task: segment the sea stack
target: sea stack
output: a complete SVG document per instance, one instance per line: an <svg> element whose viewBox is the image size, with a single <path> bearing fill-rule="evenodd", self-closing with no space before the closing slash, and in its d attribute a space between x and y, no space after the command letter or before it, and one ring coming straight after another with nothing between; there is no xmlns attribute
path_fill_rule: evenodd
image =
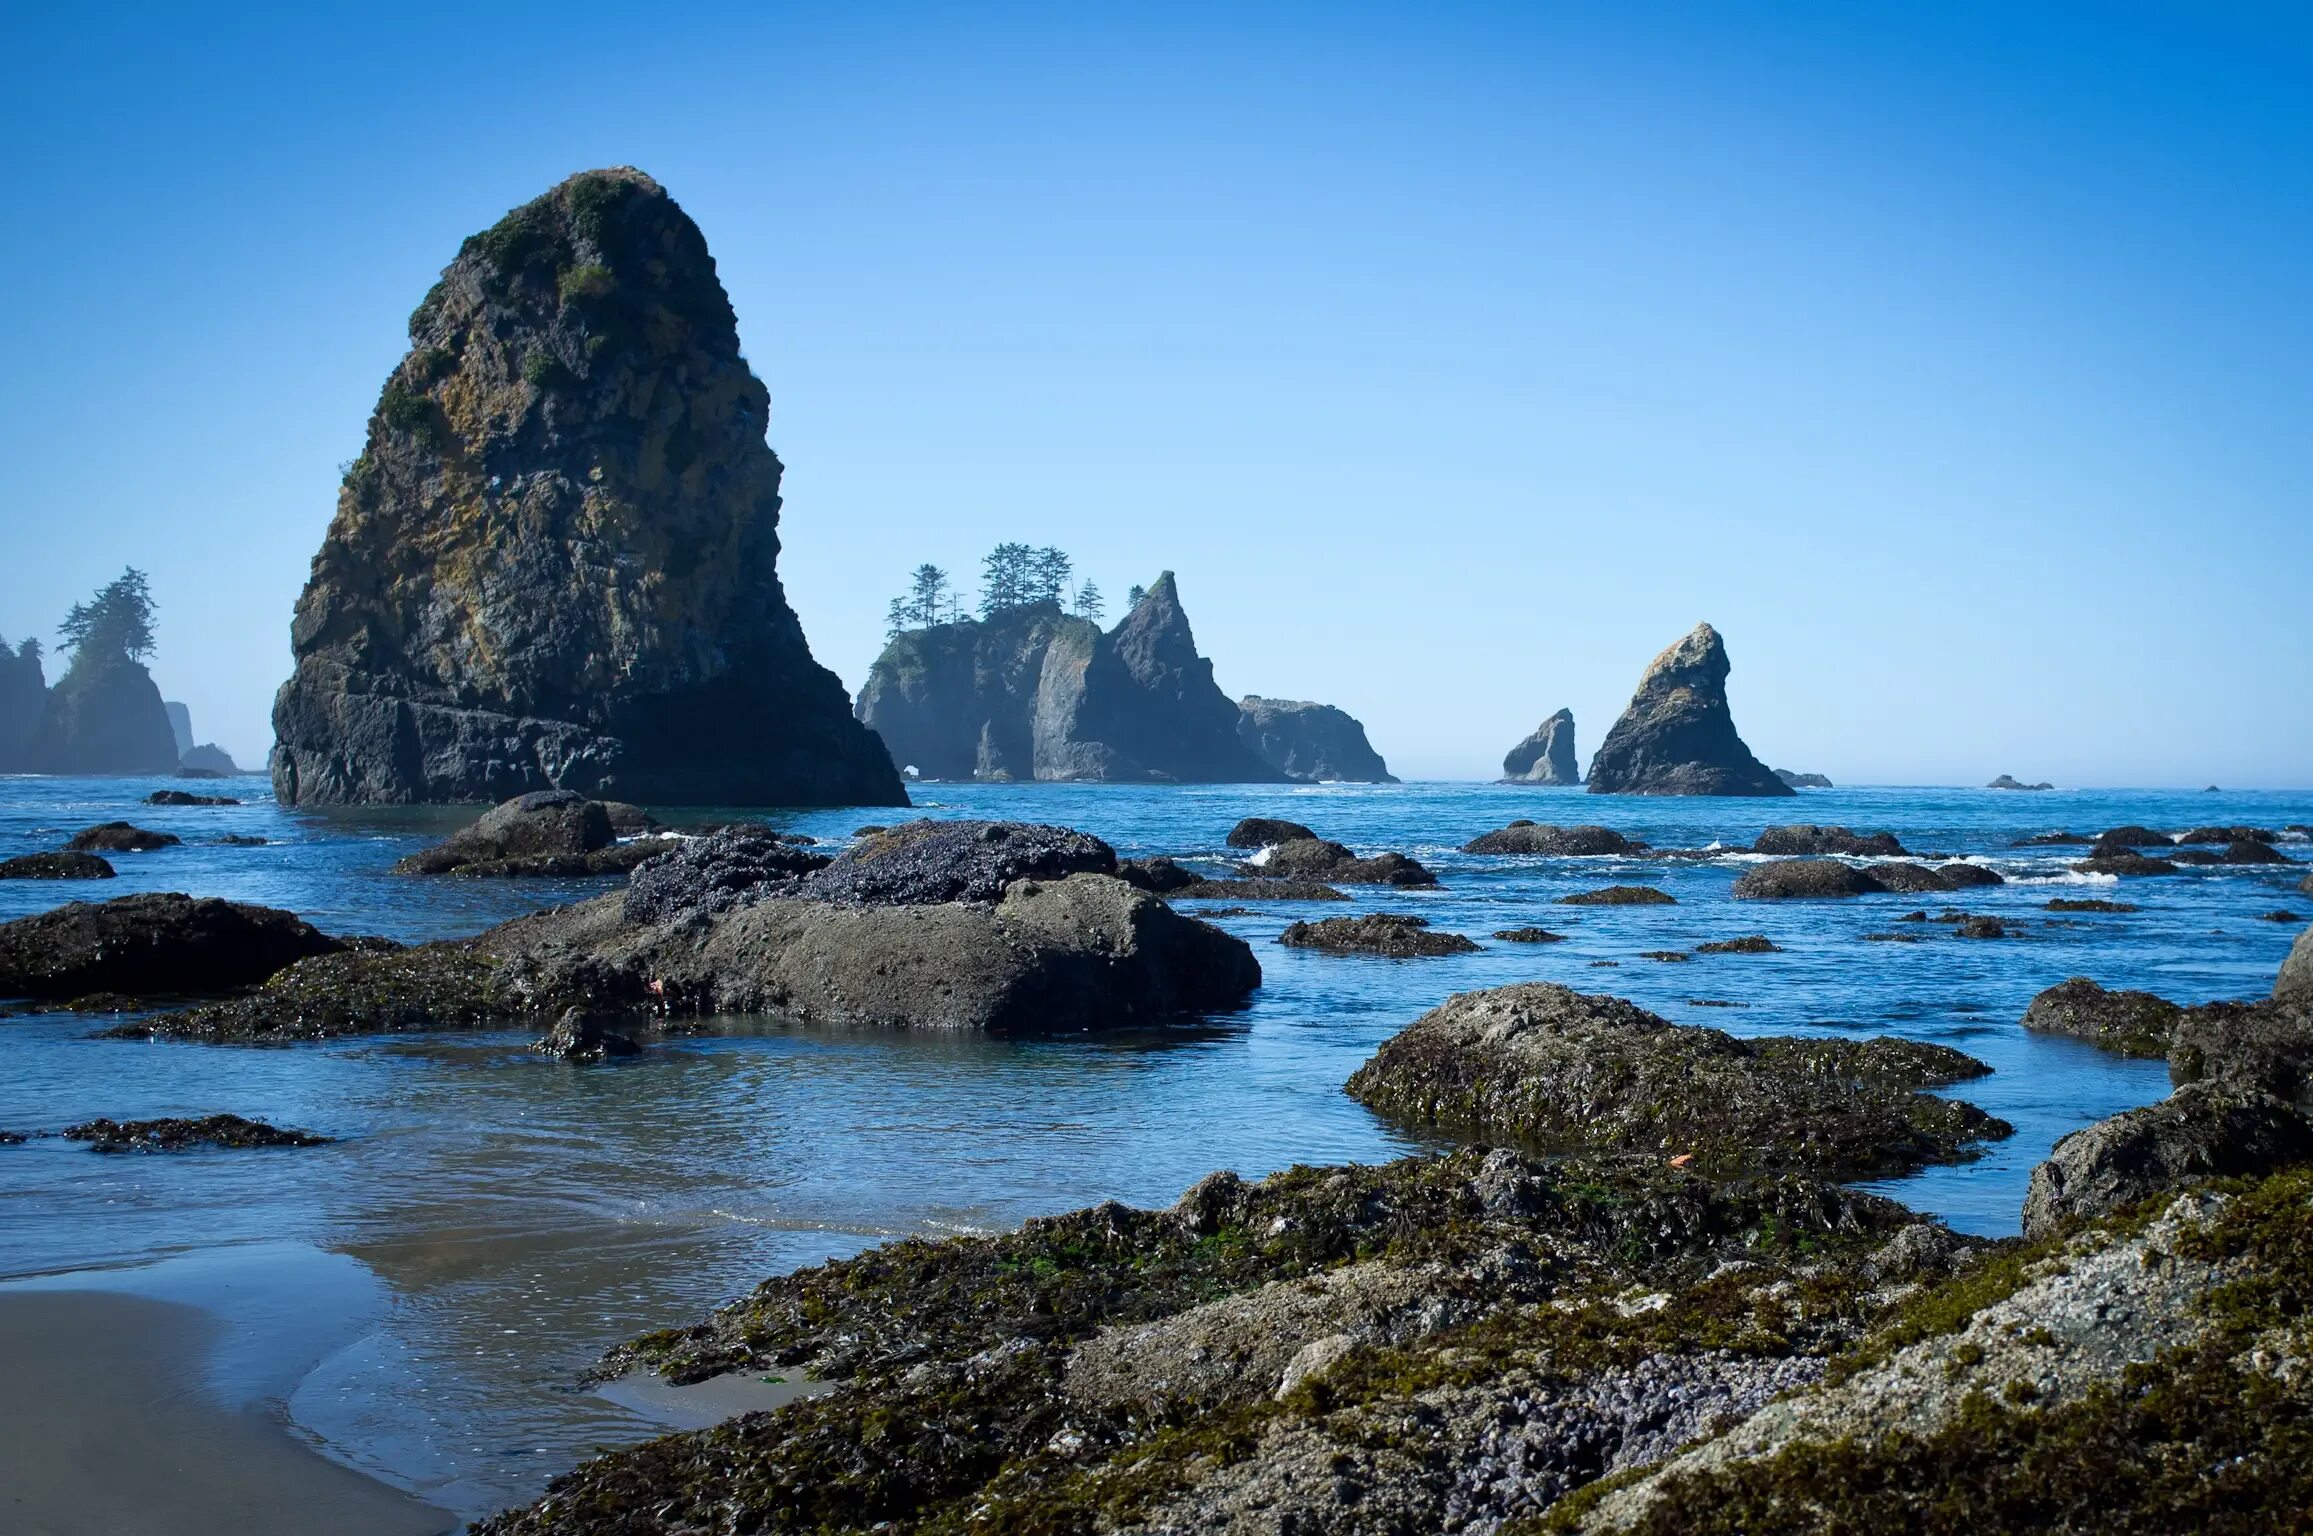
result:
<svg viewBox="0 0 2313 1536"><path fill-rule="evenodd" d="M1397 783L1380 754L1371 745L1361 722L1336 706L1250 695L1239 700L1238 737L1271 767L1290 778L1305 782Z"/></svg>
<svg viewBox="0 0 2313 1536"><path fill-rule="evenodd" d="M1577 785L1582 782L1575 742L1575 721L1570 709L1561 708L1507 754L1503 761L1503 781L1557 785Z"/></svg>
<svg viewBox="0 0 2313 1536"><path fill-rule="evenodd" d="M892 760L926 777L1127 782L1285 782L1289 777L1240 738L1240 709L1214 682L1212 663L1199 654L1172 573L1165 572L1111 632L1045 601L1015 605L989 615L900 633L885 647L858 699L858 718L882 736Z"/></svg>
<svg viewBox="0 0 2313 1536"><path fill-rule="evenodd" d="M0 639L0 772L31 771L33 742L45 710L48 694L38 641L28 639L19 650Z"/></svg>
<svg viewBox="0 0 2313 1536"><path fill-rule="evenodd" d="M851 718L842 683L814 661L776 573L782 465L766 444L768 393L741 356L735 317L700 230L650 176L621 167L576 175L469 240L410 319L411 350L386 381L291 626L295 671L274 702L273 786L283 804L496 801L549 787L654 804L905 804L905 792L880 742Z"/></svg>
<svg viewBox="0 0 2313 1536"><path fill-rule="evenodd" d="M1588 786L1591 792L1659 795L1788 796L1797 793L1748 750L1734 726L1725 687L1730 665L1722 638L1705 622L1655 658L1643 676L1629 707L1611 730L1592 761Z"/></svg>

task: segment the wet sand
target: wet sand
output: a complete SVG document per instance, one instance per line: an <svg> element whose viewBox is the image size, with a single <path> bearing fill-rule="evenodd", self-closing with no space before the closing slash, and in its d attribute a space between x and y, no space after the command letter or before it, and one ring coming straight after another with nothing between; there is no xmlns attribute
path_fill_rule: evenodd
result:
<svg viewBox="0 0 2313 1536"><path fill-rule="evenodd" d="M205 1362L220 1325L203 1311L177 1304L103 1292L23 1291L0 1293L0 1357L9 1363L11 1391L0 1399L0 1528L18 1536L286 1536L325 1530L336 1536L436 1536L459 1526L456 1517L328 1459L262 1410L238 1410L220 1404L204 1383Z"/></svg>

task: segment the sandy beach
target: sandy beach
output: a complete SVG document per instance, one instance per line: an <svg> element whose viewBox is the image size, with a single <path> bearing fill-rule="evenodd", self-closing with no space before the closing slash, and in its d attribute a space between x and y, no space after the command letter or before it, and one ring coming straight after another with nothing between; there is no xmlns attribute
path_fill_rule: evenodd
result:
<svg viewBox="0 0 2313 1536"><path fill-rule="evenodd" d="M458 1526L455 1517L326 1458L263 1410L237 1410L219 1404L204 1385L204 1361L219 1324L195 1308L110 1292L0 1292L0 1357L9 1360L14 1389L0 1405L0 1525L18 1536L270 1536L326 1530L341 1536L435 1536Z"/></svg>

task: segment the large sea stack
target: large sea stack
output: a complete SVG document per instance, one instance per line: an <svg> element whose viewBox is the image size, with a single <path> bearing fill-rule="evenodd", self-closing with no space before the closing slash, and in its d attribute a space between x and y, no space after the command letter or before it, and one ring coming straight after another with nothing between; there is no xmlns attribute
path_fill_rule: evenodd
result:
<svg viewBox="0 0 2313 1536"><path fill-rule="evenodd" d="M1662 795L1789 796L1797 793L1749 751L1736 731L1725 691L1730 665L1721 636L1706 622L1657 657L1645 672L1629 707L1613 727L1592 761L1588 786L1591 792Z"/></svg>
<svg viewBox="0 0 2313 1536"><path fill-rule="evenodd" d="M180 762L174 736L158 687L143 664L127 656L91 650L77 653L65 675L47 695L42 717L30 749L33 770L55 774L164 774L173 772Z"/></svg>
<svg viewBox="0 0 2313 1536"><path fill-rule="evenodd" d="M273 784L282 803L496 801L548 787L659 804L903 804L906 796L880 742L852 719L840 680L815 663L775 571L781 464L765 443L768 395L740 354L735 317L699 229L649 176L623 168L579 174L470 239L410 319L411 350L387 380L292 623L295 672L276 697Z"/></svg>
<svg viewBox="0 0 2313 1536"><path fill-rule="evenodd" d="M1575 743L1575 721L1570 709L1561 708L1507 754L1503 761L1503 782L1520 782L1559 785L1576 785L1582 782Z"/></svg>
<svg viewBox="0 0 2313 1536"><path fill-rule="evenodd" d="M901 633L878 659L858 699L858 717L883 737L893 760L927 777L1070 781L1280 782L1289 778L1239 738L1240 709L1215 684L1211 662L1199 654L1173 578L1167 571L1111 632L1046 602L1014 606L988 616Z"/></svg>
<svg viewBox="0 0 2313 1536"><path fill-rule="evenodd" d="M32 745L46 707L47 691L38 642L28 639L19 651L0 639L0 772L30 771Z"/></svg>
<svg viewBox="0 0 2313 1536"><path fill-rule="evenodd" d="M1248 695L1239 701L1238 733L1241 740L1270 766L1290 778L1306 782L1397 783L1382 757L1371 745L1361 722L1335 705Z"/></svg>

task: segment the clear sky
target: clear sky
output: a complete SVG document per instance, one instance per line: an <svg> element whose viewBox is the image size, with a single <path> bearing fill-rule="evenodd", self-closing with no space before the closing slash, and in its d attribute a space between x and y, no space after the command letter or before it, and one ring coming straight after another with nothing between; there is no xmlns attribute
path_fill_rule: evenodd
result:
<svg viewBox="0 0 2313 1536"><path fill-rule="evenodd" d="M771 441L788 465L782 571L816 653L856 690L880 644L884 605L919 559L967 570L998 539L1062 545L1113 597L1169 566L1224 688L1340 703L1405 777L1490 777L1503 751L1561 704L1574 708L1585 759L1652 654L1705 617L1729 638L1738 724L1770 762L1861 783L1980 783L1998 772L2096 785L2313 785L2313 15L2300 5L1674 4L1311 6L443 5L8 8L0 66L10 185L0 244L0 635L41 632L126 562L153 575L163 690L245 763L262 757L293 604L412 308L464 237L576 169L631 162L656 175L704 228L773 401Z"/></svg>

